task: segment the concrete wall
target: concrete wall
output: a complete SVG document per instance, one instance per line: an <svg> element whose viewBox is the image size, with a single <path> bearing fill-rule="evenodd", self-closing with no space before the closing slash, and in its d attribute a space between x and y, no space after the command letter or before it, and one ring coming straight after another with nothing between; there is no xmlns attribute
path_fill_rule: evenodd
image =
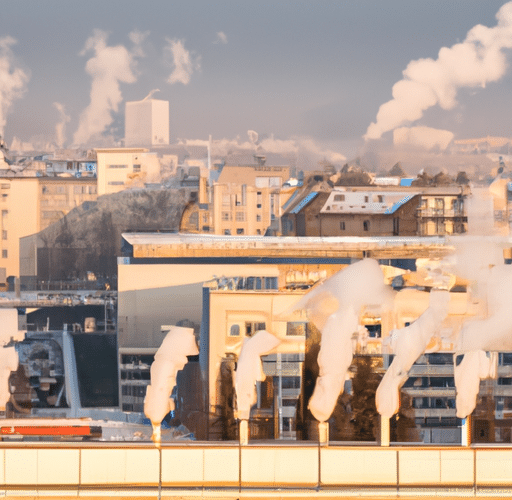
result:
<svg viewBox="0 0 512 500"><path fill-rule="evenodd" d="M450 491L453 498L459 495L480 497L490 495L510 496L512 492L512 448L398 447L364 447L277 445L239 447L237 443L207 446L198 443L166 445L159 449L147 444L113 445L106 443L95 445L64 443L60 445L46 443L22 443L17 445L5 444L0 450L0 494L25 498L59 492L53 497L68 498L86 495L102 497L100 492L115 489L120 497L124 490L131 498L152 497L166 498L173 496L203 498L214 494L224 498L254 495L255 489L265 496L279 490L280 497L304 496L309 491L312 497L332 496L337 491L337 497L370 495L374 497L383 494L390 498L417 493L428 496Z"/></svg>

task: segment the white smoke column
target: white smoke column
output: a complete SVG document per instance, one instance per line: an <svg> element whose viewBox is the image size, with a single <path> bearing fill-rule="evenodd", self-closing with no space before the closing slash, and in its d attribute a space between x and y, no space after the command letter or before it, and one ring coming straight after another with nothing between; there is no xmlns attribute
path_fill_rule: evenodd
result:
<svg viewBox="0 0 512 500"><path fill-rule="evenodd" d="M171 84L177 83L188 84L194 71L200 71L200 56L196 56L185 48L183 40L166 38L167 44L164 49L166 57L170 59L170 63L174 69L166 81Z"/></svg>
<svg viewBox="0 0 512 500"><path fill-rule="evenodd" d="M489 271L486 289L487 295L487 310L488 314L486 318L466 321L463 326L457 342L456 351L458 353L481 350L486 351L505 351L512 350L512 316L510 309L512 302L512 266L503 264L494 267Z"/></svg>
<svg viewBox="0 0 512 500"><path fill-rule="evenodd" d="M316 419L320 422L325 422L331 415L339 395L342 391L347 372L352 360L352 334L358 330L358 318L364 306L376 306L384 309L390 306L392 295L390 288L384 284L384 275L377 261L372 259L365 259L347 267L313 289L294 305L292 310L306 309L309 318L321 331L321 343L318 358L319 374L312 397L309 402L309 408Z"/></svg>
<svg viewBox="0 0 512 500"><path fill-rule="evenodd" d="M120 83L133 83L137 80L134 72L135 56L140 54L140 47L136 46L132 52L122 45L112 46L107 45L108 34L100 30L95 30L93 35L86 41L85 46L80 55L85 55L92 52L93 56L87 61L86 68L87 73L92 77L90 96L90 104L81 114L78 128L73 137L73 144L78 145L85 144L92 138L103 132L113 121L112 113L118 111L122 98ZM132 41L140 39L132 37Z"/></svg>
<svg viewBox="0 0 512 500"><path fill-rule="evenodd" d="M476 405L481 379L489 378L492 374L492 364L490 356L481 350L454 355L454 377L456 389L456 416L459 418L465 418L472 413Z"/></svg>
<svg viewBox="0 0 512 500"><path fill-rule="evenodd" d="M364 139L378 139L386 132L419 119L423 116L424 111L433 106L437 105L446 110L452 109L456 104L456 96L459 88L485 87L486 83L498 81L507 71L507 62L504 50L512 47L512 1L502 6L496 15L498 22L492 29L479 24L469 31L464 41L449 48L445 47L441 48L436 59L428 58L411 61L403 72L404 78L395 84L392 89L393 99L380 106L375 123L369 125Z"/></svg>
<svg viewBox="0 0 512 500"><path fill-rule="evenodd" d="M251 406L257 401L256 388L256 381L264 381L266 377L263 371L262 366L261 356L268 353L277 347L280 343L279 339L264 329L255 333L252 337L244 339L240 355L237 364L237 369L235 375L235 387L237 402L237 411L235 415L237 419L244 420L249 419Z"/></svg>
<svg viewBox="0 0 512 500"><path fill-rule="evenodd" d="M395 355L394 359L384 376L376 392L376 405L378 413L384 417L391 418L399 409L399 390L408 378L408 372L414 363L425 350L431 339L439 330L448 313L448 308L450 296L448 291L440 290L432 290L429 297L429 308L422 314L409 326L390 332L391 348Z"/></svg>
<svg viewBox="0 0 512 500"><path fill-rule="evenodd" d="M144 413L150 420L153 426L153 440L160 441L160 423L168 412L174 410L174 400L170 398L173 389L176 384L177 373L187 364L187 356L198 355L198 350L192 328L172 326L155 355L150 371L151 382L146 391L144 403Z"/></svg>
<svg viewBox="0 0 512 500"><path fill-rule="evenodd" d="M4 411L6 403L10 400L10 395L8 382L11 372L17 370L19 361L17 353L14 346L8 347L1 346L7 344L12 340L19 341L23 340L25 332L18 330L18 314L16 309L4 309L0 311L0 409Z"/></svg>
<svg viewBox="0 0 512 500"><path fill-rule="evenodd" d="M436 129L430 127L420 126L417 127L402 127L393 130L393 144L396 146L406 146L419 147L426 150L438 149L439 151L445 151L455 136L451 131Z"/></svg>
<svg viewBox="0 0 512 500"><path fill-rule="evenodd" d="M0 37L0 136L3 137L6 124L7 116L14 100L20 98L25 90L27 83L29 79L29 75L22 69L14 66L14 55L10 47L15 44L16 40L10 36Z"/></svg>
<svg viewBox="0 0 512 500"><path fill-rule="evenodd" d="M64 105L55 101L53 104L59 113L59 122L56 124L55 129L56 143L59 148L63 147L66 140L65 129L67 124L70 120L70 116L66 114Z"/></svg>

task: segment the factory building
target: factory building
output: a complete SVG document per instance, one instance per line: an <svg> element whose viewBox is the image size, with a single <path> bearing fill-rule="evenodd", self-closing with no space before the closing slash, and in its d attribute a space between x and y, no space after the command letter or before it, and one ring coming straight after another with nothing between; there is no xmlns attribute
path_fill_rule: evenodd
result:
<svg viewBox="0 0 512 500"><path fill-rule="evenodd" d="M139 147L164 146L169 145L169 102L163 100L151 99L151 94L146 98L140 101L127 102L125 109L125 147Z"/></svg>

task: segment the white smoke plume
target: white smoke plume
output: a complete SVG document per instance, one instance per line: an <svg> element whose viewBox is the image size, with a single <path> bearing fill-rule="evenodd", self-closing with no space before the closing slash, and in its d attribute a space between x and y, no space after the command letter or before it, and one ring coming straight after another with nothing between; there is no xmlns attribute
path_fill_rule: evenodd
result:
<svg viewBox="0 0 512 500"><path fill-rule="evenodd" d="M164 51L173 69L167 80L167 82L171 84L180 83L187 85L190 81L192 75L195 71L199 71L201 67L200 63L202 58L192 53L185 48L183 40L166 38L167 44L164 48Z"/></svg>
<svg viewBox="0 0 512 500"><path fill-rule="evenodd" d="M345 268L304 295L286 314L298 310L305 309L309 318L321 332L320 352L318 356L319 374L312 397L309 402L309 408L316 419L321 422L328 420L334 409L338 396L342 392L345 379L352 360L352 336L358 329L359 315L363 307L368 306L385 309L391 306L392 292L384 283L384 274L377 261L372 259L364 259Z"/></svg>
<svg viewBox="0 0 512 500"><path fill-rule="evenodd" d="M170 397L173 389L176 384L176 378L178 371L182 370L187 362L187 356L199 354L195 340L193 329L184 327L172 326L155 355L150 372L151 383L147 387L144 402L144 413L151 421L153 428L153 440L160 441L160 423L169 411L174 410L175 405L174 400Z"/></svg>
<svg viewBox="0 0 512 500"><path fill-rule="evenodd" d="M85 144L105 131L113 121L112 113L118 111L122 98L120 83L133 83L137 80L134 72L135 58L141 54L140 44L143 37L138 33L132 34L132 41L137 43L131 52L124 45L111 46L107 45L108 34L100 30L95 30L93 35L86 41L85 46L80 55L85 55L92 52L93 56L87 61L86 68L87 73L92 77L90 96L90 103L80 116L79 125L72 142L76 145Z"/></svg>
<svg viewBox="0 0 512 500"><path fill-rule="evenodd" d="M221 31L216 33L216 38L214 42L212 43L217 44L226 44L228 43L227 36L224 32Z"/></svg>
<svg viewBox="0 0 512 500"><path fill-rule="evenodd" d="M6 124L8 114L14 100L20 98L25 90L29 77L28 73L19 67L15 66L14 55L10 47L15 44L16 40L10 36L0 37L0 136L4 137L4 131Z"/></svg>
<svg viewBox="0 0 512 500"><path fill-rule="evenodd" d="M268 137L259 138L259 134L253 130L247 130L249 140L241 142L238 137L234 139L227 139L213 140L211 145L213 154L224 156L233 150L242 149L280 154L290 154L307 158L310 165L318 161L324 159L335 164L340 164L346 161L346 157L338 152L326 148L309 138L303 138L277 139L272 134ZM208 146L209 141L200 139L184 139L178 142L188 145Z"/></svg>
<svg viewBox="0 0 512 500"><path fill-rule="evenodd" d="M456 97L460 88L485 87L487 83L494 82L502 78L507 69L507 59L503 49L512 48L512 1L502 6L496 15L498 22L496 26L491 28L478 24L468 32L465 40L450 47L444 47L439 51L437 59L428 58L411 61L403 72L404 78L395 84L392 89L393 99L380 106L375 123L370 124L364 137L366 139L378 139L386 132L420 119L428 108L438 105L445 110L451 109L457 104Z"/></svg>
<svg viewBox="0 0 512 500"><path fill-rule="evenodd" d="M237 364L237 368L235 376L235 388L237 400L237 407L236 418L243 420L249 419L251 406L256 402L256 382L265 380L266 376L263 371L262 365L261 356L270 352L276 348L281 342L278 338L265 330L260 330L251 337L244 340Z"/></svg>
<svg viewBox="0 0 512 500"><path fill-rule="evenodd" d="M408 378L408 372L414 363L425 350L433 336L437 333L448 313L448 305L450 296L448 291L440 290L432 290L429 299L429 307L420 317L409 326L390 332L390 342L392 350L395 354L395 358L386 372L376 392L376 406L379 414L390 419L399 409L399 390Z"/></svg>
<svg viewBox="0 0 512 500"><path fill-rule="evenodd" d="M66 125L70 120L70 116L66 114L65 108L63 104L54 101L53 106L58 110L59 114L59 121L55 127L55 139L57 147L62 148L66 140Z"/></svg>
<svg viewBox="0 0 512 500"><path fill-rule="evenodd" d="M453 139L454 135L451 131L437 129L429 127L402 127L398 128L393 131L393 144L399 146L406 146L419 147L425 150L435 150L443 151L447 149Z"/></svg>

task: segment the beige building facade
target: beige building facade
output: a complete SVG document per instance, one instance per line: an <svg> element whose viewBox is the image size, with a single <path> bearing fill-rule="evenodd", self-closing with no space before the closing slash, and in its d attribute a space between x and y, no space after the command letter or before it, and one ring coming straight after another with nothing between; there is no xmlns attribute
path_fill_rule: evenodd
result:
<svg viewBox="0 0 512 500"><path fill-rule="evenodd" d="M160 161L156 153L151 153L147 148L101 148L96 149L97 159L97 173L98 195L110 194L129 188L143 187L147 183L158 182L160 179Z"/></svg>
<svg viewBox="0 0 512 500"><path fill-rule="evenodd" d="M19 244L20 238L36 233L44 229L61 218L74 208L86 201L94 201L97 197L96 178L54 177L5 177L0 179L0 268L6 268L6 276L19 276Z"/></svg>
<svg viewBox="0 0 512 500"><path fill-rule="evenodd" d="M225 165L222 170L217 180L207 187L202 176L199 182L199 193L198 202L190 205L184 213L180 227L181 231L197 233L210 233L220 235L264 235L270 225L278 221L281 215L281 207L292 193L290 189L283 189L283 184L289 179L290 171L289 166L243 165Z"/></svg>

